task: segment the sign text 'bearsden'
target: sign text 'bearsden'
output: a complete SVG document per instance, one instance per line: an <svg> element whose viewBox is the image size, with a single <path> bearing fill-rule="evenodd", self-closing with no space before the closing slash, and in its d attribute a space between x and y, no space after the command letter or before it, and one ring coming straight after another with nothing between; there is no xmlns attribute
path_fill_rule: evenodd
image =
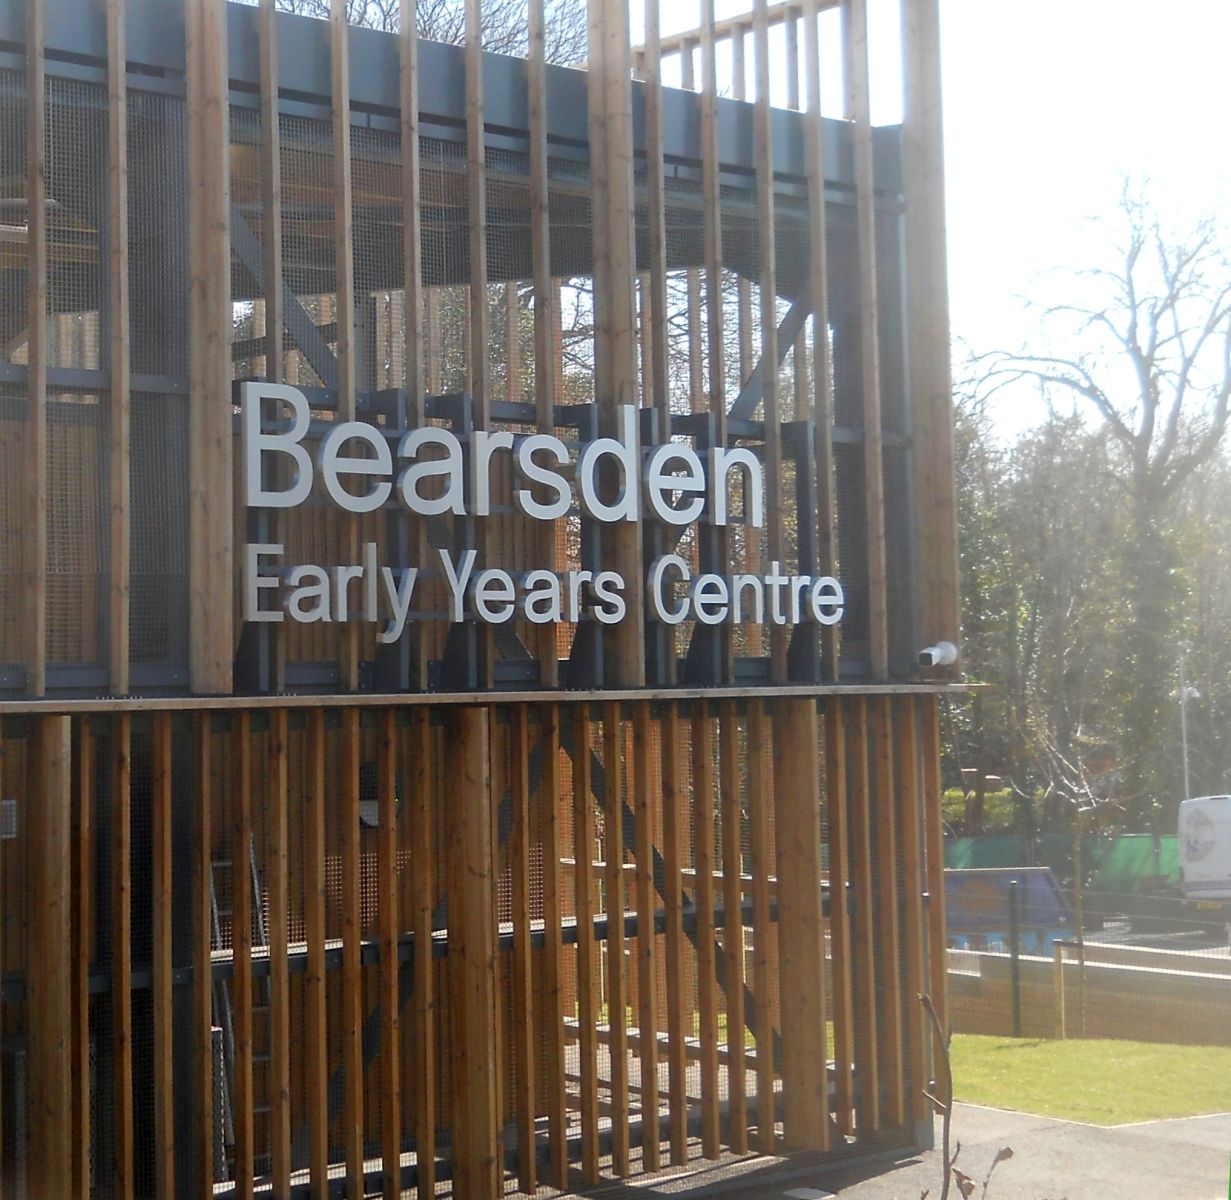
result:
<svg viewBox="0 0 1231 1200"><path fill-rule="evenodd" d="M245 504L255 509L294 509L316 492L344 511L361 514L396 505L420 517L492 517L492 466L497 455L507 455L513 465L513 506L532 520L555 522L573 512L602 523L633 522L645 517L680 529L701 521L721 527L733 522L727 499L733 487L743 498L737 523L758 529L764 524L765 482L762 461L746 447L712 447L703 456L684 441L641 447L635 407L620 407L617 434L572 446L551 434L476 430L465 445L450 429L430 425L394 433L364 420L331 424L312 455L305 443L312 419L305 395L292 386L249 382L240 387ZM378 622L380 642L392 643L418 618L414 600L421 567L392 567L379 563L377 543L366 542L357 564L285 564L283 543L247 543L243 557L244 620L256 622ZM667 552L651 562L643 580L650 618L670 625L691 619L704 623L837 624L845 602L841 585L833 576L786 575L775 560L764 574L696 572L684 556ZM538 624L580 620L584 614L605 625L625 619L628 582L617 570L553 570L544 565L518 573L477 564L475 551L437 548L438 574L447 592L447 620L501 623L518 617ZM603 491L600 476L619 485Z"/></svg>

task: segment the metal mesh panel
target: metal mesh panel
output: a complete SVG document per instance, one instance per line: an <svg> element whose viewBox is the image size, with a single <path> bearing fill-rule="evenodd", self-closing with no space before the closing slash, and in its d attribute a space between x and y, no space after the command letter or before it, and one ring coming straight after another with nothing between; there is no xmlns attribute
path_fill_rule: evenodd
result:
<svg viewBox="0 0 1231 1200"><path fill-rule="evenodd" d="M26 215L25 196L26 150L25 129L26 115L24 75L11 71L0 71L0 160L6 164L6 179L0 187L0 227L4 235L0 245L0 362L24 362L26 358L24 331L26 327Z"/></svg>

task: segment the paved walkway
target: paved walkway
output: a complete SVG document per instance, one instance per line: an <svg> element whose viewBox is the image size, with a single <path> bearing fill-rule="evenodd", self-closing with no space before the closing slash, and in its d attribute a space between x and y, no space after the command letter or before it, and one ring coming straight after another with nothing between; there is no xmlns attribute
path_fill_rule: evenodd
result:
<svg viewBox="0 0 1231 1200"><path fill-rule="evenodd" d="M989 1200L1119 1200L1175 1196L1176 1200L1224 1200L1228 1195L1228 1174L1231 1161L1231 1113L1107 1128L963 1104L955 1105L954 1138L963 1144L958 1166L977 1179L976 1200L981 1196L983 1179L998 1150L1010 1145L1015 1155L998 1166L987 1193ZM748 1179L723 1196L724 1200L822 1200L828 1194L847 1200L918 1200L926 1188L932 1200L940 1197L940 1149L901 1162L890 1169L864 1169L857 1173L816 1170L785 1182ZM950 1200L961 1200L953 1187Z"/></svg>

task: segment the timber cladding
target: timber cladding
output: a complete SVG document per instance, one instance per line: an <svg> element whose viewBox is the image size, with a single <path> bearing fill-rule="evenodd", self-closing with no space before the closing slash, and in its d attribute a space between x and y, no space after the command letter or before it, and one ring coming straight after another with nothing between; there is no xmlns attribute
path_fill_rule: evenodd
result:
<svg viewBox="0 0 1231 1200"><path fill-rule="evenodd" d="M422 38L404 3L390 33L351 27L341 0L323 21L220 0L107 0L84 16L70 0L0 1L0 1195L30 1196L383 1195L558 1190L726 1153L857 1150L915 1143L932 1053L916 995L944 1004L937 709L949 673L917 669L920 647L958 638L934 4L913 5L904 27L906 124L873 130L864 0L769 4L677 34L656 2L578 7L586 70L551 61L562 14L530 0L513 57L484 50L492 12L461 2L454 46ZM842 61L846 100L823 112L821 67Z"/></svg>

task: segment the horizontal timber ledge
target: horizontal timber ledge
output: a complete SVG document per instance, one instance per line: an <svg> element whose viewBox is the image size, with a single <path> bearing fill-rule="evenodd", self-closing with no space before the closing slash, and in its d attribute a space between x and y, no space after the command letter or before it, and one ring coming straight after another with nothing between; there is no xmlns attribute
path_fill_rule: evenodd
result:
<svg viewBox="0 0 1231 1200"><path fill-rule="evenodd" d="M708 687L645 689L492 691L486 692L308 694L65 698L0 701L0 716L71 714L102 712L149 712L218 711L248 709L300 709L438 706L492 706L554 703L558 704L689 701L698 700L717 702L722 700L894 695L961 695L977 689L977 683L894 683L870 684L860 682L849 684L735 687Z"/></svg>

